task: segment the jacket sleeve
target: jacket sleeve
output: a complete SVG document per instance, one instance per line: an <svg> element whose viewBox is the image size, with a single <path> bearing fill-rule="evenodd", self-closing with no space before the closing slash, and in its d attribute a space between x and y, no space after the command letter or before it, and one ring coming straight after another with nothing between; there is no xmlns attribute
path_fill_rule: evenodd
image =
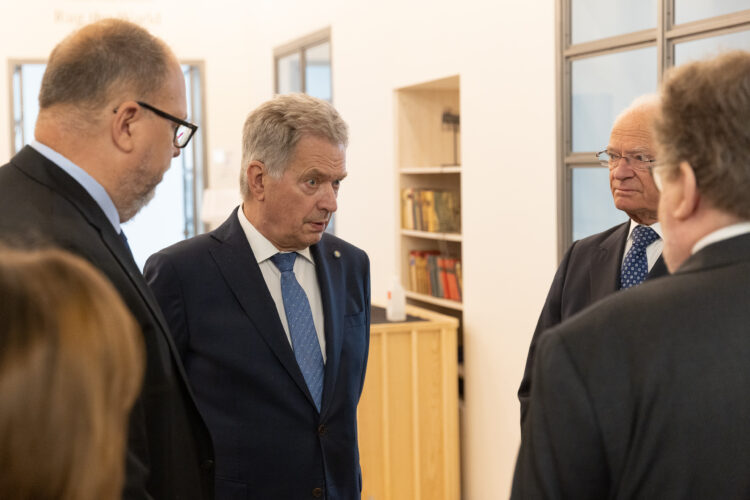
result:
<svg viewBox="0 0 750 500"><path fill-rule="evenodd" d="M159 252L149 258L144 267L144 277L154 294L166 320L172 337L180 357L184 362L189 343L185 303L179 276L168 254Z"/></svg>
<svg viewBox="0 0 750 500"><path fill-rule="evenodd" d="M556 329L544 335L539 341L536 360L533 371L534 379L527 416L522 426L522 440L515 471L511 499L572 499L581 500L609 498L610 479L601 435L585 383L562 337Z"/></svg>
<svg viewBox="0 0 750 500"><path fill-rule="evenodd" d="M518 392L521 410L521 423L523 424L528 407L531 389L532 372L536 346L540 336L544 331L555 326L561 322L561 311L562 295L568 270L570 259L576 244L577 243L573 243L564 256L555 275L549 291L530 344L523 376Z"/></svg>

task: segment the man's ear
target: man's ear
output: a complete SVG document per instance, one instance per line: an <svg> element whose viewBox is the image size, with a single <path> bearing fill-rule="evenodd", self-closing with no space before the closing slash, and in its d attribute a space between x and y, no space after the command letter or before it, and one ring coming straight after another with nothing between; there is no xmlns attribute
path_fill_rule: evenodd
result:
<svg viewBox="0 0 750 500"><path fill-rule="evenodd" d="M256 160L252 160L247 167L247 180L249 192L251 193L253 199L260 201L264 199L265 195L266 179L267 175L266 168L263 162Z"/></svg>
<svg viewBox="0 0 750 500"><path fill-rule="evenodd" d="M134 133L139 121L143 118L143 113L139 105L134 101L127 101L120 104L114 111L111 120L111 134L113 143L122 151L128 153L132 151L135 147Z"/></svg>
<svg viewBox="0 0 750 500"><path fill-rule="evenodd" d="M688 162L682 161L679 167L680 175L677 181L679 192L676 206L673 215L678 219L687 219L698 209L700 202L700 194L697 188L697 183L694 171Z"/></svg>

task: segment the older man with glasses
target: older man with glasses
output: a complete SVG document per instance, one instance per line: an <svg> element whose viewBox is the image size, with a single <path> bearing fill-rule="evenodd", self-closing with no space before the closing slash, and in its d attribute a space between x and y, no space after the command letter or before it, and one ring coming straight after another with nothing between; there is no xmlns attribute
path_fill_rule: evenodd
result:
<svg viewBox="0 0 750 500"><path fill-rule="evenodd" d="M0 169L0 238L14 242L59 246L80 255L100 269L114 285L140 325L145 340L147 366L143 389L131 413L124 498L145 499L213 499L213 446L209 432L196 405L162 313L132 257L120 224L132 218L150 199L172 160L188 142L197 128L186 120L187 109L184 77L176 57L163 42L133 23L110 19L85 26L62 41L51 53L39 96L40 109L33 143L25 147Z"/></svg>
<svg viewBox="0 0 750 500"><path fill-rule="evenodd" d="M661 191L658 212L664 235L664 259L672 274L607 298L545 334L539 341L529 413L524 426L511 499L569 498L574 499L748 499L750 493L750 291L750 52L737 51L672 69L662 87L662 102L655 128L659 166L652 169Z"/></svg>
<svg viewBox="0 0 750 500"><path fill-rule="evenodd" d="M566 253L556 273L532 338L524 374L518 393L521 406L521 423L525 420L531 391L533 363L537 341L542 333L592 304L619 290L638 285L644 280L668 274L661 256L663 244L657 213L659 194L650 171L654 161L654 144L651 125L658 109L659 102L657 96L644 96L635 100L615 121L607 148L596 155L600 163L609 168L610 185L615 207L629 215L629 221L573 243Z"/></svg>

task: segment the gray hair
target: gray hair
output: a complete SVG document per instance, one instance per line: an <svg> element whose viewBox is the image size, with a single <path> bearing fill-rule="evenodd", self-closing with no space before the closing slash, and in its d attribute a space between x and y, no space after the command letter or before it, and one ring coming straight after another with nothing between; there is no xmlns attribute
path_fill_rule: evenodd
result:
<svg viewBox="0 0 750 500"><path fill-rule="evenodd" d="M259 161L263 163L271 177L280 178L286 169L293 155L297 144L303 136L310 135L328 140L334 145L348 146L348 132L346 124L332 105L326 101L304 94L295 93L276 96L258 107L247 117L243 129L243 144L242 165L240 177L240 189L244 200L249 197L249 189L247 183L247 167L250 162Z"/></svg>
<svg viewBox="0 0 750 500"><path fill-rule="evenodd" d="M622 119L632 113L637 112L645 113L650 112L656 114L658 111L660 103L660 98L659 94L653 93L649 93L636 97L615 119L613 123L613 127Z"/></svg>
<svg viewBox="0 0 750 500"><path fill-rule="evenodd" d="M95 110L106 104L112 97L114 92L132 92L134 98L145 98L160 90L168 77L172 53L165 43L134 23L118 19L105 19L86 26L68 36L53 49L42 80L39 102L41 110L57 104L74 104L89 110Z"/></svg>

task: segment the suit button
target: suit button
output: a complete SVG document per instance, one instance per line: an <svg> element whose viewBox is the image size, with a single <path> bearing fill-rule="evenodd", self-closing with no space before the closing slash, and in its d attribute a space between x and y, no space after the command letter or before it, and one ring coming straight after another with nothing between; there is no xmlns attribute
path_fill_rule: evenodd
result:
<svg viewBox="0 0 750 500"><path fill-rule="evenodd" d="M314 488L312 491L312 496L316 498L321 498L323 494L323 489L318 487L319 488Z"/></svg>
<svg viewBox="0 0 750 500"><path fill-rule="evenodd" d="M322 436L326 433L327 430L325 426L325 425L320 424L317 430L319 435Z"/></svg>
<svg viewBox="0 0 750 500"><path fill-rule="evenodd" d="M205 460L204 460L201 465L201 468L208 471L213 469L214 463L214 461L209 459Z"/></svg>

